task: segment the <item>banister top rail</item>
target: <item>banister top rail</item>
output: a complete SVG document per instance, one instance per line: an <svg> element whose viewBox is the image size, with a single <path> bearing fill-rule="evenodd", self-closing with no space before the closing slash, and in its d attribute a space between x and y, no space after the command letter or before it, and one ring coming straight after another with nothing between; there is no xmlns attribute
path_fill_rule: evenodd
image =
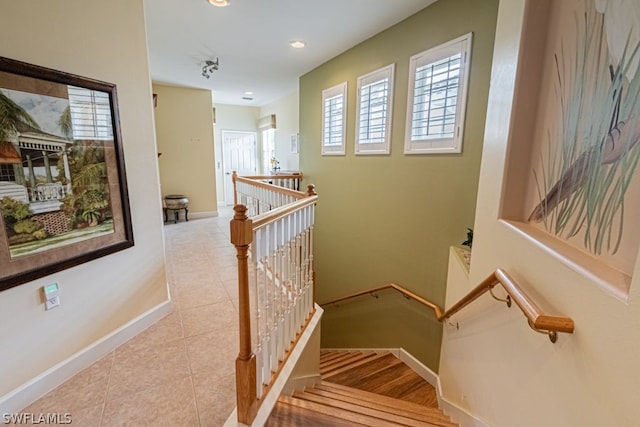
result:
<svg viewBox="0 0 640 427"><path fill-rule="evenodd" d="M252 176L244 175L241 177L255 180L274 179L272 180L281 179L298 179L302 180L304 176L302 172L297 174L288 174L266 175L258 175Z"/></svg>
<svg viewBox="0 0 640 427"><path fill-rule="evenodd" d="M388 289L392 289L404 295L404 296L432 309L438 319L442 316L442 309L436 304L428 300L423 298L401 286L394 283L392 283L378 287L369 289L348 295L347 296L332 300L319 304L321 306L333 305L350 299L369 294L374 294L377 292L383 291Z"/></svg>
<svg viewBox="0 0 640 427"><path fill-rule="evenodd" d="M391 284L365 290L322 303L321 306L336 304L354 298L388 289L393 289L401 293L405 296L433 309L438 321L445 321L488 291L494 299L506 302L510 308L512 300L516 303L527 319L530 327L535 331L548 335L551 341L555 342L557 338L557 332L573 333L575 328L573 319L563 316L545 314L542 310L526 293L523 289L518 286L514 279L501 269L497 270L489 276L447 310L443 311L438 305L415 294L399 285ZM506 299L501 299L492 294L492 290L498 283L502 286L508 295Z"/></svg>
<svg viewBox="0 0 640 427"><path fill-rule="evenodd" d="M316 203L318 199L318 195L312 195L275 209L256 216L251 219L254 231L255 230L262 227L290 213L305 207Z"/></svg>
<svg viewBox="0 0 640 427"><path fill-rule="evenodd" d="M289 195L295 198L300 199L306 197L306 193L267 183L254 179L247 177L235 175L232 179L236 182L243 182L249 184L253 186L271 190L279 193Z"/></svg>

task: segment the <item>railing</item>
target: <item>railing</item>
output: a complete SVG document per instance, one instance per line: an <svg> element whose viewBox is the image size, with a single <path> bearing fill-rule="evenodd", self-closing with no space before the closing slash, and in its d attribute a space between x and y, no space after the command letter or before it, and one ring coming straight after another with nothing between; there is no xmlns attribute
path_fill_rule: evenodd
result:
<svg viewBox="0 0 640 427"><path fill-rule="evenodd" d="M32 202L36 202L54 200L61 200L69 194L68 188L60 182L53 183L37 184L35 188L30 190L30 199Z"/></svg>
<svg viewBox="0 0 640 427"><path fill-rule="evenodd" d="M299 191L300 189L300 185L304 176L303 173L299 172L289 174L277 172L270 175L248 176L243 177L249 179L256 181L261 181L270 184L289 189Z"/></svg>
<svg viewBox="0 0 640 427"><path fill-rule="evenodd" d="M557 332L574 333L574 323L572 319L564 316L546 315L540 308L516 283L508 274L500 269L498 269L447 310L443 311L438 305L427 300L396 284L391 284L358 292L350 295L319 304L323 306L335 304L364 295L370 294L374 295L378 292L387 289L392 289L401 293L406 297L417 301L433 310L438 321L445 321L469 304L488 291L494 299L504 302L510 307L513 300L527 318L529 325L533 330L547 335L553 344L557 341ZM492 290L499 283L507 293L507 297L502 299L494 295Z"/></svg>
<svg viewBox="0 0 640 427"><path fill-rule="evenodd" d="M263 191L252 192L251 200L257 210L270 208L253 217L248 207L238 203L234 208L235 215L231 222L231 242L236 246L238 262L240 348L236 365L237 411L239 422L249 425L253 420L262 401L314 312L313 297L313 231L315 207L318 197L310 184L307 194L263 183L235 176L236 184L247 184L241 191L253 191L247 187L253 186ZM293 201L277 207L273 200L281 201L271 193L277 193L293 197Z"/></svg>
<svg viewBox="0 0 640 427"><path fill-rule="evenodd" d="M252 217L279 207L292 203L297 200L306 196L306 194L290 187L299 187L299 181L302 175L283 175L274 180L273 177L265 176L241 177L234 171L232 175L232 180L234 188L234 205L241 204L246 206L248 210L248 216ZM267 181L273 181L277 183L271 183Z"/></svg>

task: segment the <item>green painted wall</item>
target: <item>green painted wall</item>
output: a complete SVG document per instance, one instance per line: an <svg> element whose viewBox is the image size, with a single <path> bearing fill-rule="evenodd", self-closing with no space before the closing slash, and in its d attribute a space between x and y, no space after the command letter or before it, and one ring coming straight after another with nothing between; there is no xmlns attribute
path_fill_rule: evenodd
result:
<svg viewBox="0 0 640 427"><path fill-rule="evenodd" d="M448 246L460 244L466 238L466 227L473 226L498 0L440 0L406 20L384 31L306 74L300 78L300 165L307 181L315 184L320 197L317 212L315 263L317 282L316 298L320 302L370 287L395 282L442 306L444 302L448 252ZM404 155L403 151L410 56L469 32L474 32L466 120L462 154L457 155ZM385 292L377 300L370 297L335 308L327 307L322 326L322 347L403 347L437 372L440 349L441 326L426 309L417 309ZM391 142L391 154L383 156L354 156L356 82L357 77L392 63L396 63ZM347 122L347 156L321 156L321 91L344 81L348 81Z"/></svg>

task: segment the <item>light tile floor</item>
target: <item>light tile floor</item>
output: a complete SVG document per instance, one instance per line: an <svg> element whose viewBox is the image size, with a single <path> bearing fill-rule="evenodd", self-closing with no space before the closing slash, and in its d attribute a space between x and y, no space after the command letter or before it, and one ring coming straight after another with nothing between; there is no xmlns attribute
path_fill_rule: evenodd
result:
<svg viewBox="0 0 640 427"><path fill-rule="evenodd" d="M32 413L71 413L73 426L222 426L235 407L235 387L234 362L238 352L237 269L235 250L229 242L229 222L233 211L229 208L221 208L218 217L166 224L167 277L173 301L173 311L164 318L23 410Z"/></svg>

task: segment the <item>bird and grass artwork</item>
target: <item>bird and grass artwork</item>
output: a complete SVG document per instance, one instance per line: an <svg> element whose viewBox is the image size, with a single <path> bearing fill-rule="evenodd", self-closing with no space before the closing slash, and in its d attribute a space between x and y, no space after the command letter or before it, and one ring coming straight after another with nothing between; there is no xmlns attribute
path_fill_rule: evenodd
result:
<svg viewBox="0 0 640 427"><path fill-rule="evenodd" d="M528 221L596 256L604 254L611 257L619 251L625 238L630 238L625 231L625 225L639 220L628 216L629 206L640 204L640 200L630 198L629 190L633 183L638 181L638 165L640 158L640 0L577 0L572 16L562 30L575 32L573 37L560 38L553 56L553 98L556 108L554 123L544 129L545 136L539 152L533 153L539 157L533 170L536 196Z"/></svg>

